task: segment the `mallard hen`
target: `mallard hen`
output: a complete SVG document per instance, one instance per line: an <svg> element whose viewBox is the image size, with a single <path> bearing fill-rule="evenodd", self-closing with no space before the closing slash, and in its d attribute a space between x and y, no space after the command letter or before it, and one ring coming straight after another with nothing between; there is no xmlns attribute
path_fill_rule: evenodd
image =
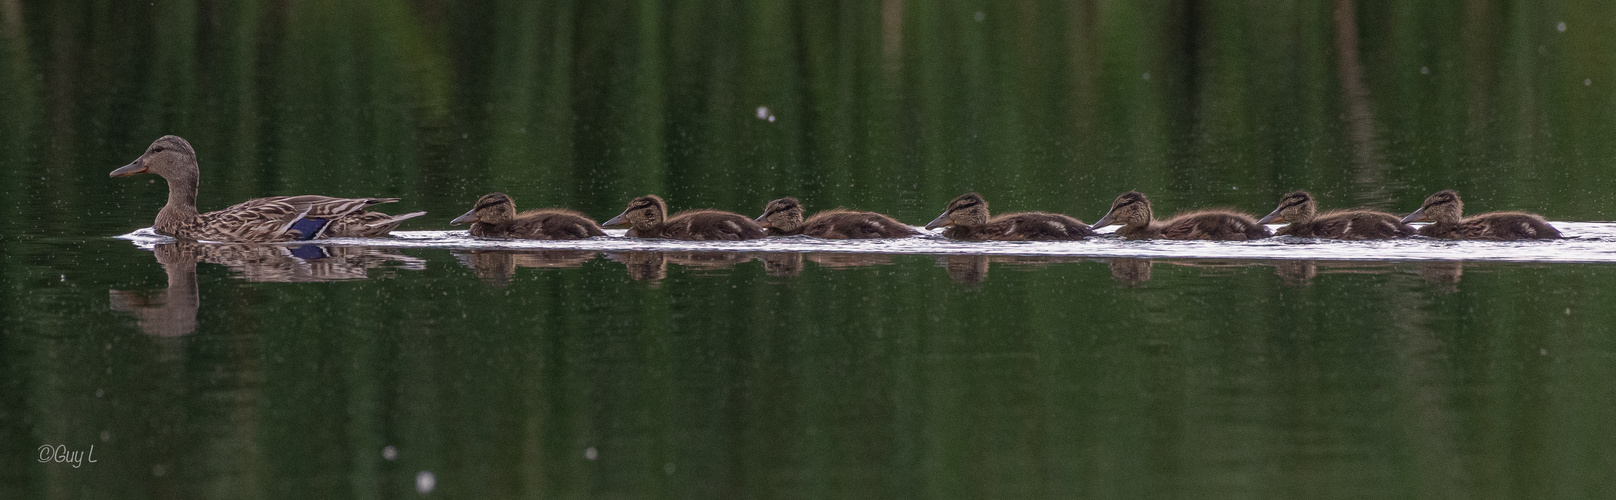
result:
<svg viewBox="0 0 1616 500"><path fill-rule="evenodd" d="M135 161L111 172L110 177L121 177L144 173L152 173L163 177L169 185L169 196L152 227L156 233L182 239L227 242L276 242L338 237L373 237L386 235L403 221L426 213L416 212L395 216L364 210L371 205L398 201L398 198L338 198L314 195L269 197L250 200L214 212L198 213L195 205L199 181L199 168L194 150L189 143L180 137L170 135L159 138Z"/></svg>

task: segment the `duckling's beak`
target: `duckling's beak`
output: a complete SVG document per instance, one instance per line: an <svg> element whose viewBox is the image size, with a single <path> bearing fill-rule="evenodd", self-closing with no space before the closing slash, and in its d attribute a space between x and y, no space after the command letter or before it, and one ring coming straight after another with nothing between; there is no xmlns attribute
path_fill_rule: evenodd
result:
<svg viewBox="0 0 1616 500"><path fill-rule="evenodd" d="M1282 215L1280 214L1281 208L1277 208L1272 212L1258 221L1259 224L1267 224L1273 222L1275 223L1280 222L1285 222Z"/></svg>
<svg viewBox="0 0 1616 500"><path fill-rule="evenodd" d="M1425 218L1425 208L1423 207L1400 220L1400 223L1405 224L1420 221Z"/></svg>
<svg viewBox="0 0 1616 500"><path fill-rule="evenodd" d="M953 225L953 222L948 212L944 212L924 227L929 230Z"/></svg>
<svg viewBox="0 0 1616 500"><path fill-rule="evenodd" d="M627 211L625 212L601 224L602 228L619 228L627 226L631 223L626 219Z"/></svg>
<svg viewBox="0 0 1616 500"><path fill-rule="evenodd" d="M109 176L112 177L123 177L148 172L148 170L140 159L138 159L133 162L117 169L111 172Z"/></svg>
<svg viewBox="0 0 1616 500"><path fill-rule="evenodd" d="M479 220L475 208L450 221L450 225L456 225L466 223L478 222Z"/></svg>
<svg viewBox="0 0 1616 500"><path fill-rule="evenodd" d="M754 220L760 227L765 228L769 228L771 227L770 223L767 219L767 214L763 214L765 215L761 215Z"/></svg>
<svg viewBox="0 0 1616 500"><path fill-rule="evenodd" d="M1108 212L1099 220L1095 223L1089 226L1090 229L1093 230L1105 227L1109 225L1113 222L1113 212Z"/></svg>

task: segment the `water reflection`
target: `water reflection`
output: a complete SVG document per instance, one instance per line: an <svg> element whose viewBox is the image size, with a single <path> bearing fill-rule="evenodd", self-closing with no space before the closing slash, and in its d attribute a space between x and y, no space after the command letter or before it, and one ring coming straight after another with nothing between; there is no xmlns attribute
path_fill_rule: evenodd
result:
<svg viewBox="0 0 1616 500"><path fill-rule="evenodd" d="M597 252L578 250L550 250L528 251L492 250L471 250L452 253L456 259L464 266L472 269L476 276L493 286L502 287L507 286L518 268L577 268L596 257Z"/></svg>
<svg viewBox="0 0 1616 500"><path fill-rule="evenodd" d="M196 266L200 262L227 266L242 280L256 282L316 282L367 279L369 269L382 268L417 270L425 269L425 260L394 253L388 249L348 246L297 246L224 244L176 241L156 244L151 251L167 275L168 285L163 291L109 290L111 309L134 316L140 329L150 335L168 337L188 335L196 330L196 316L200 303Z"/></svg>
<svg viewBox="0 0 1616 500"><path fill-rule="evenodd" d="M1153 263L1151 259L1127 258L1113 258L1106 261L1112 274L1112 278L1117 281L1131 286L1141 284L1151 279Z"/></svg>
<svg viewBox="0 0 1616 500"><path fill-rule="evenodd" d="M939 259L939 265L945 268L953 281L967 285L976 285L986 280L990 263L1017 266L1046 266L1051 264L1080 262L1087 259L1080 257L1058 256L982 255L951 255Z"/></svg>
<svg viewBox="0 0 1616 500"><path fill-rule="evenodd" d="M893 265L892 254L878 254L827 252L813 253L791 252L762 253L758 258L764 263L765 271L771 276L792 277L800 275L806 262L812 262L818 267L832 269L844 269L861 267Z"/></svg>
<svg viewBox="0 0 1616 500"><path fill-rule="evenodd" d="M688 268L700 270L718 270L731 268L739 264L753 260L753 254L741 252L612 252L607 254L607 258L625 265L629 277L634 280L656 282L666 278L668 264L675 264Z"/></svg>

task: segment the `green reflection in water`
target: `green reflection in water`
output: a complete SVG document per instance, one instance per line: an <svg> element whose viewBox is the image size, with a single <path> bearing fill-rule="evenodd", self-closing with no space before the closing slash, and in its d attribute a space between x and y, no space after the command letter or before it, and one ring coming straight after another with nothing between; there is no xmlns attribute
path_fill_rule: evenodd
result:
<svg viewBox="0 0 1616 500"><path fill-rule="evenodd" d="M283 255L143 252L107 238L149 224L164 196L157 178L106 179L160 134L185 135L202 155L204 209L265 195L402 196L399 210L430 210L406 229L437 228L485 191L504 190L531 207L566 205L605 219L633 196L656 191L681 209L710 206L752 214L776 196L799 195L813 210L845 205L924 223L960 191L982 190L1000 210L1049 210L1095 219L1118 191L1146 190L1167 211L1220 204L1263 213L1287 190L1307 187L1326 205L1408 211L1434 189L1459 188L1474 211L1524 208L1561 220L1610 220L1616 156L1616 3L1306 1L1285 5L1169 1L855 2L97 2L0 0L0 496L368 497L410 495L417 471L434 471L438 494L472 497L529 495L804 496L1594 496L1614 489L1612 352L1610 265L1052 262L892 256L879 265L824 256L620 255L610 259L416 250L332 256L308 267ZM91 470L37 462L40 444L98 448Z"/></svg>

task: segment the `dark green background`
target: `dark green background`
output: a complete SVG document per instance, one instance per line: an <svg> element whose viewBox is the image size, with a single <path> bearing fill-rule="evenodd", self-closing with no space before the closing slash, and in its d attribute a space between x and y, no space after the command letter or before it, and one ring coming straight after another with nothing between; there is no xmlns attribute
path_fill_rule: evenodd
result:
<svg viewBox="0 0 1616 500"><path fill-rule="evenodd" d="M403 197L393 211L429 210L404 229L439 229L485 191L508 191L522 207L569 206L604 220L639 193L663 193L676 208L715 207L753 214L775 196L797 195L812 209L846 204L923 224L963 190L981 190L998 210L1051 210L1094 220L1119 191L1143 189L1164 212L1215 204L1265 214L1288 189L1310 188L1326 208L1362 205L1406 213L1435 189L1459 188L1472 212L1519 208L1560 220L1610 220L1616 200L1616 3L1601 1L1002 1L156 2L0 0L0 497L413 497L416 472L433 471L439 496L910 497L1601 497L1616 489L1616 320L1612 265L1463 264L1321 263L1309 274L1290 262L1157 262L1145 282L1113 262L973 262L963 257L891 256L888 264L847 268L810 262L794 277L759 263L668 254L665 280L636 280L635 266L597 257L574 268L518 268L513 276L466 265L448 250L397 250L425 268L365 261L371 280L284 283L284 260L210 260L164 266L117 235L149 225L164 197L157 177L106 178L161 134L184 135L199 150L204 210L278 193ZM118 300L181 296L193 271L200 301L191 335L153 336ZM39 445L96 446L96 465L39 464Z"/></svg>

